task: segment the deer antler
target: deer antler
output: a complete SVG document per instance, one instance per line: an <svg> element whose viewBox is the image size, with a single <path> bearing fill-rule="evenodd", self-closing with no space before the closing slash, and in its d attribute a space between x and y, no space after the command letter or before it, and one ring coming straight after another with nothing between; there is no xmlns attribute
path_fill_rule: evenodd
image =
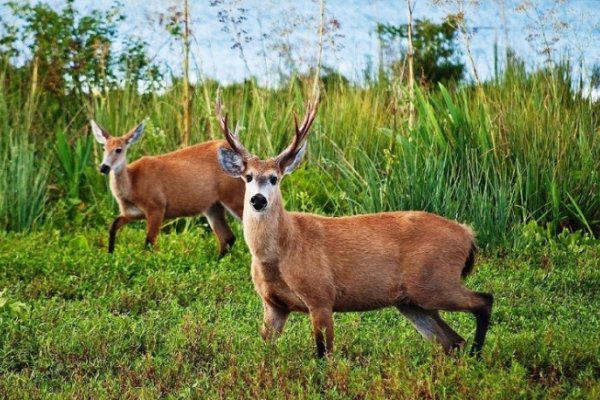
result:
<svg viewBox="0 0 600 400"><path fill-rule="evenodd" d="M221 129L224 134L227 141L233 150L235 151L245 159L251 158L251 154L248 151L242 144L239 139L239 126L236 124L235 132L231 133L229 130L227 122L227 113L224 117L222 114L221 99L220 94L217 95L216 110L216 115L218 119Z"/></svg>
<svg viewBox="0 0 600 400"><path fill-rule="evenodd" d="M299 126L296 112L294 112L295 134L292 143L277 156L275 160L280 166L284 166L293 160L297 152L301 147L305 141L308 133L317 113L319 99L317 96L314 105L309 101L306 106L306 110L304 119L301 125Z"/></svg>

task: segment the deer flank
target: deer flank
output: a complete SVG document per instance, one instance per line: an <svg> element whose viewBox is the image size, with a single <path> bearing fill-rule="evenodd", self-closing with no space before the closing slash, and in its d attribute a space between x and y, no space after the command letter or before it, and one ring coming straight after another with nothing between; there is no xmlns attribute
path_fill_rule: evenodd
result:
<svg viewBox="0 0 600 400"><path fill-rule="evenodd" d="M225 209L240 220L243 212L244 184L224 173L216 161L219 149L228 146L226 141L211 141L187 147L167 154L143 157L128 165L126 156L128 147L140 139L144 128L143 122L123 136L114 137L92 120L91 123L92 131L96 140L104 146L104 155L99 171L109 175L111 191L119 205L120 215L115 218L109 230L109 242L108 251L113 253L115 244L117 231L124 225L135 220L146 220L147 224L146 245L155 245L160 228L164 219L193 216L201 214L205 215L219 242L219 252L222 257L234 242L235 238L226 220Z"/></svg>

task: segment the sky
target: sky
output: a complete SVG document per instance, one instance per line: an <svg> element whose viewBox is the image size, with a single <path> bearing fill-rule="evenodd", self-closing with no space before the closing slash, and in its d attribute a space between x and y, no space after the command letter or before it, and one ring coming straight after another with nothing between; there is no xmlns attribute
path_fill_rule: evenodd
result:
<svg viewBox="0 0 600 400"><path fill-rule="evenodd" d="M191 50L192 64L192 81L201 78L213 78L225 83L242 80L252 75L265 84L274 84L290 60L302 70L316 63L319 14L319 1L229 0L212 0L190 0L191 27L193 38ZM469 0L465 12L475 66L482 79L492 77L494 67L494 45L498 46L501 55L508 43L531 69L544 64L544 57L538 53L542 42L531 39L532 35L545 35L548 40L559 39L554 46L557 57L567 57L578 66L582 60L584 75L588 75L594 63L600 63L600 0L560 0L554 14L548 12L558 3L554 0L482 0L474 7ZM335 36L327 35L323 55L323 65L336 70L351 80L360 81L369 67L374 71L379 61L379 45L375 29L378 22L398 25L407 22L406 1L396 0L327 0L325 21L335 20ZM129 0L122 3L128 22L122 26L122 33L137 36L148 42L149 55L177 74L181 71L181 47L155 22L160 14L168 13L170 6L180 6L182 2L173 0ZM427 18L439 23L446 15L459 11L454 6L434 5L431 0L414 0L414 18ZM77 0L76 4L83 13L94 8L106 9L113 4L113 0ZM218 17L227 11L232 18L244 18L239 24L225 23ZM242 55L239 47L233 48L236 33L240 33ZM529 2L535 6L518 12L519 5ZM44 0L54 7L62 4L62 0ZM286 56L280 54L281 47L289 49ZM461 40L464 61L467 53ZM0 5L0 13L7 9ZM467 62L470 78L472 70ZM567 27L558 27L563 21ZM456 4L457 0L446 2Z"/></svg>

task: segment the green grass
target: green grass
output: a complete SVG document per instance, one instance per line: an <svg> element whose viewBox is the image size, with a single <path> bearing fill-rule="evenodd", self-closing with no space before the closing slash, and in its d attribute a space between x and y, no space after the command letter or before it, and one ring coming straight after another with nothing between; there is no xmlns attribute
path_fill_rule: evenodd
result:
<svg viewBox="0 0 600 400"><path fill-rule="evenodd" d="M388 309L376 312L335 314L336 352L328 361L316 361L307 315L293 314L282 337L274 344L264 344L258 333L262 309L249 277L250 257L241 239L228 256L218 261L216 241L205 227L197 225L183 233L163 232L159 238L160 250L152 252L142 250L144 231L134 226L122 229L114 256L106 253L107 230L90 227L71 234L49 229L30 234L0 233L0 398L302 398L597 398L600 394L600 342L597 335L600 330L600 244L584 236L563 234L556 238L532 224L522 229L516 251L483 254L467 284L470 288L494 293L496 301L489 336L480 361L464 355L444 356L437 347L425 342L398 312ZM445 313L450 324L471 340L475 321L467 314Z"/></svg>
<svg viewBox="0 0 600 400"><path fill-rule="evenodd" d="M600 103L591 103L573 91L568 65L528 73L517 61L494 80L485 84L480 92L468 84L449 89L417 90L417 122L411 131L407 126L407 106L386 81L363 87L335 83L323 87L318 115L312 129L306 166L283 191L291 208L336 215L406 209L423 209L474 225L482 247L512 246L514 227L533 220L557 233L563 228L600 232L600 141L596 140L600 129ZM130 162L144 155L165 153L181 147L180 84L162 93L139 94L128 85L88 99L89 103L69 105L69 111L53 117L39 92L14 92L11 86L0 86L0 116L18 116L1 120L0 159L10 167L0 170L0 229L27 230L43 225L49 228L96 225L116 210L104 178L97 171L103 149L89 138L88 121L92 117L116 135L121 135L145 118L147 122L143 139L128 151ZM251 81L222 88L223 104L232 124L240 122L242 142L253 152L264 158L274 156L289 143L293 130L293 112L302 113L313 80L294 79L277 89L261 88ZM194 87L192 143L222 137L213 112L218 84L210 81ZM36 200L28 209L25 194L34 194ZM11 140L20 146L11 148Z"/></svg>

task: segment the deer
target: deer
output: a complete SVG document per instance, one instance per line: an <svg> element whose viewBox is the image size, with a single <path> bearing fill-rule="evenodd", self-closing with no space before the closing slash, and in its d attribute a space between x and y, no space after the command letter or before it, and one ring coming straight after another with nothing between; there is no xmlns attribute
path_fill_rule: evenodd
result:
<svg viewBox="0 0 600 400"><path fill-rule="evenodd" d="M268 341L280 336L290 312L309 313L318 358L333 353L334 331L333 312L369 311L395 306L425 339L439 343L447 354L465 347L466 341L441 318L439 311L461 311L473 313L476 321L476 330L470 353L479 357L489 326L493 302L492 294L471 291L464 286L462 280L473 271L477 248L473 231L466 225L423 211L402 211L335 217L285 211L280 188L280 181L300 165L307 146L307 135L316 115L318 103L307 102L305 117L300 125L294 112L295 134L291 143L276 157L263 160L249 152L242 144L237 133L228 130L227 115L223 116L221 102L218 97L216 107L220 127L229 145L220 147L218 154L219 164L226 174L245 180L244 208L242 222L244 239L251 253L251 277L256 291L262 299L263 318L260 334Z"/></svg>
<svg viewBox="0 0 600 400"><path fill-rule="evenodd" d="M240 221L242 217L244 184L223 172L217 161L217 151L228 143L223 140L214 140L190 146L165 154L154 156L145 156L127 165L127 149L141 138L144 128L143 121L121 137L115 137L91 119L92 132L97 142L104 146L104 155L98 171L109 176L111 191L119 206L120 213L114 220L109 229L108 253L114 252L117 231L126 224L136 220L146 220L146 248L155 246L163 220L171 218L195 216L201 214L205 216L218 241L219 249L219 256L223 257L235 242L235 237L227 222L225 210Z"/></svg>

